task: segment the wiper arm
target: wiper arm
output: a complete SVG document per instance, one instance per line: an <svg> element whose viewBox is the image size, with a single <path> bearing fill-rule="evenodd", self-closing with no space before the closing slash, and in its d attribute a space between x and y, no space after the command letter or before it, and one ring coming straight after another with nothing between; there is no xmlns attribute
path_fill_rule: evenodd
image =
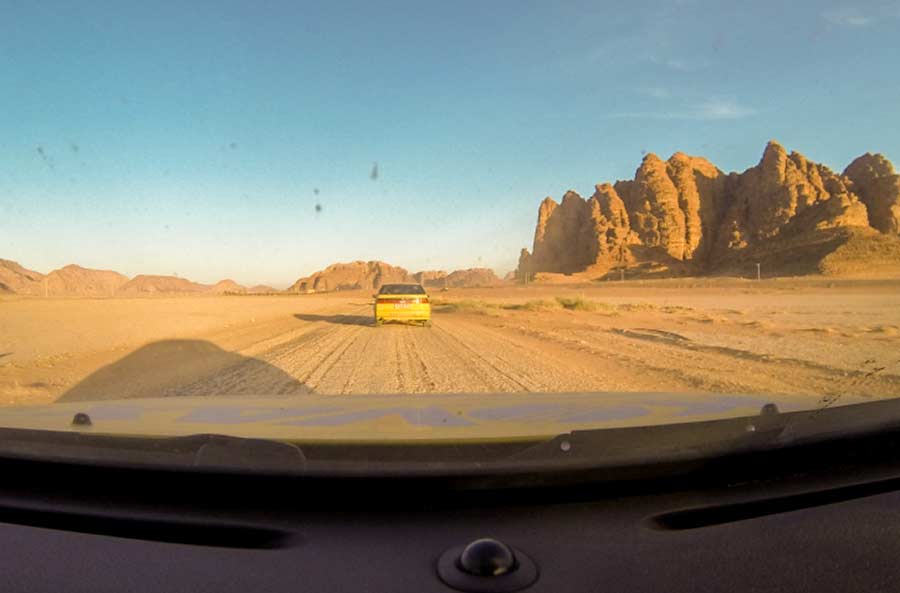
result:
<svg viewBox="0 0 900 593"><path fill-rule="evenodd" d="M65 463L85 463L129 467L152 467L209 471L291 474L304 474L308 461L300 447L290 443L268 439L246 438L217 434L199 434L183 437L122 437L36 430L4 429L0 433L0 458Z"/></svg>
<svg viewBox="0 0 900 593"><path fill-rule="evenodd" d="M565 433L510 455L506 460L519 465L530 463L546 468L551 466L561 469L606 468L700 461L738 454L753 453L900 430L900 398L859 404L783 413L773 404L765 404L757 416L652 426L576 431Z"/></svg>

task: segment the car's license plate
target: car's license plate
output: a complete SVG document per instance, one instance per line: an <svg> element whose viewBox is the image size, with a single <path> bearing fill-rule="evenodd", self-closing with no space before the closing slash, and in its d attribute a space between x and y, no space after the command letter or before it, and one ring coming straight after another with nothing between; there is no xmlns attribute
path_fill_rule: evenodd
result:
<svg viewBox="0 0 900 593"><path fill-rule="evenodd" d="M407 303L396 303L398 304L394 304L394 308L397 309L407 309L411 307L411 304Z"/></svg>

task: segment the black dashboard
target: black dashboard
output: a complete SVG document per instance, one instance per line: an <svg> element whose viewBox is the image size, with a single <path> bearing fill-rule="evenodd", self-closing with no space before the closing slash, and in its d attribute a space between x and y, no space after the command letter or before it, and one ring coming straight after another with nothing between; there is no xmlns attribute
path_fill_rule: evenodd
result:
<svg viewBox="0 0 900 593"><path fill-rule="evenodd" d="M900 584L900 436L896 431L883 431L770 453L749 452L647 473L529 484L526 474L509 483L448 478L261 476L246 473L169 471L7 459L0 464L0 587L4 591L286 591L667 591L898 591ZM451 586L440 565L460 571L458 556L469 542L493 537L519 556L512 570L496 576L469 576ZM533 569L532 577L511 585L514 576Z"/></svg>

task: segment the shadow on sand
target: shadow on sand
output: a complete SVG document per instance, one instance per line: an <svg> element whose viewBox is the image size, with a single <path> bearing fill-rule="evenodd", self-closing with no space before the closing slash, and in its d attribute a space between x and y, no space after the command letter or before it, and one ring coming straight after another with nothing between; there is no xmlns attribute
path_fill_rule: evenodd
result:
<svg viewBox="0 0 900 593"><path fill-rule="evenodd" d="M374 326L374 320L372 316L349 315L328 315L306 314L295 314L294 317L304 321L322 321L328 323L343 325Z"/></svg>
<svg viewBox="0 0 900 593"><path fill-rule="evenodd" d="M142 397L230 395L263 395L309 393L309 389L292 376L264 361L223 350L214 344L203 340L167 340L148 344L91 374L60 396L58 402L93 401Z"/></svg>

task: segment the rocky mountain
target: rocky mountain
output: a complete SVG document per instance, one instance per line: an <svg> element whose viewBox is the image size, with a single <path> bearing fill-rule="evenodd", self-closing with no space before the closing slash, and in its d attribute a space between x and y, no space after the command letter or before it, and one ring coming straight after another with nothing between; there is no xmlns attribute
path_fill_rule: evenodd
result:
<svg viewBox="0 0 900 593"><path fill-rule="evenodd" d="M503 282L490 269L482 268L455 271L449 274L443 271L426 271L410 274L406 269L378 261L341 263L334 264L308 277L300 278L285 292L262 284L247 288L230 279L221 280L213 285L200 284L178 276L156 275L138 275L131 279L114 271L90 269L71 264L45 275L25 268L16 262L0 258L0 294L14 294L36 296L140 296L158 295L163 296L217 294L264 294L326 292L357 289L374 290L387 283L418 282L429 288L484 286L496 285Z"/></svg>
<svg viewBox="0 0 900 593"><path fill-rule="evenodd" d="M184 278L162 275L138 275L117 289L117 294L124 295L173 294L202 293L210 291L210 286L196 283Z"/></svg>
<svg viewBox="0 0 900 593"><path fill-rule="evenodd" d="M34 271L25 268L16 262L10 260L0 259L0 294L43 294L44 289L43 282L44 275Z"/></svg>
<svg viewBox="0 0 900 593"><path fill-rule="evenodd" d="M356 261L348 263L340 263L334 264L308 277L301 278L288 288L288 292L306 293L311 292L326 292L344 290L363 289L370 290L379 288L383 284L392 283L415 282L415 280L407 270L379 261Z"/></svg>
<svg viewBox="0 0 900 593"><path fill-rule="evenodd" d="M127 277L114 271L90 269L75 265L68 265L45 275L25 268L15 262L0 259L0 293L40 296L112 296L119 287L128 281Z"/></svg>
<svg viewBox="0 0 900 593"><path fill-rule="evenodd" d="M446 271L422 271L418 272L413 275L414 280L426 288L443 288L446 284L445 280L448 275Z"/></svg>
<svg viewBox="0 0 900 593"><path fill-rule="evenodd" d="M273 294L283 292L279 290L267 285L256 285L247 289L247 294Z"/></svg>
<svg viewBox="0 0 900 593"><path fill-rule="evenodd" d="M130 280L127 276L114 271L91 269L72 264L53 271L45 275L25 268L13 261L0 259L0 294L14 294L34 296L106 296L204 294L246 294L248 290L229 278L210 286L173 276L139 275ZM253 287L252 292L265 294L281 292L267 286Z"/></svg>
<svg viewBox="0 0 900 593"><path fill-rule="evenodd" d="M772 141L766 147L759 163L741 173L724 173L705 159L676 152L665 162L652 153L644 158L633 179L597 185L590 199L569 190L559 203L548 197L540 204L532 252L522 249L516 276L520 279L544 272L569 274L582 273L599 278L621 267L649 275L690 275L710 273L747 273L746 266L760 262L768 274L851 273L850 255L871 251L882 273L893 267L900 275L900 178L889 161L881 155L863 154L840 175Z"/></svg>
<svg viewBox="0 0 900 593"><path fill-rule="evenodd" d="M298 279L287 291L299 293L325 292L356 289L377 290L381 285L391 283L418 283L428 288L491 286L504 283L492 270L485 268L477 268L453 271L449 274L443 271L421 271L411 275L406 269L378 261L356 262L334 264L308 277Z"/></svg>
<svg viewBox="0 0 900 593"><path fill-rule="evenodd" d="M883 233L900 234L900 175L896 174L892 163L880 154L867 153L855 159L844 171L843 175L851 181L850 189L855 192L867 207L870 225Z"/></svg>
<svg viewBox="0 0 900 593"><path fill-rule="evenodd" d="M245 294L248 292L245 287L230 279L226 279L218 282L209 288L208 291L215 294Z"/></svg>
<svg viewBox="0 0 900 593"><path fill-rule="evenodd" d="M446 285L451 288L468 287L477 287L494 286L503 284L503 281L497 276L493 270L486 268L470 268L472 269L458 270L451 273L446 277Z"/></svg>
<svg viewBox="0 0 900 593"><path fill-rule="evenodd" d="M128 277L115 271L90 269L71 264L57 270L52 271L46 276L47 294L51 296L112 296L123 285L128 282Z"/></svg>

